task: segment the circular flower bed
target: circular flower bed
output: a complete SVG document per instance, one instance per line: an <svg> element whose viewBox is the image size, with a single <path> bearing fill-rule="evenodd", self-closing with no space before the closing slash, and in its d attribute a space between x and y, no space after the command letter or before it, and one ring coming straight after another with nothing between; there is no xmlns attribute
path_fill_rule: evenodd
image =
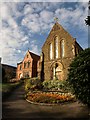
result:
<svg viewBox="0 0 90 120"><path fill-rule="evenodd" d="M26 99L32 102L39 103L50 103L48 104L57 103L61 103L71 101L75 101L75 96L69 93L65 93L51 92L44 92L38 91L40 92L29 92L27 95Z"/></svg>

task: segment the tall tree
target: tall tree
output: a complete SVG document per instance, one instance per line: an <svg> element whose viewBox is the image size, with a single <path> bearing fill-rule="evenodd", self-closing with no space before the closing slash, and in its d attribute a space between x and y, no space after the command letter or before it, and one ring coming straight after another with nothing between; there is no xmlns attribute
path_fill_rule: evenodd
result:
<svg viewBox="0 0 90 120"><path fill-rule="evenodd" d="M90 107L90 74L89 76L90 72L90 48L88 48L83 51L76 57L75 58L72 62L70 66L68 77L68 79L67 79L70 84L72 87L74 91L74 93L79 100L86 104Z"/></svg>
<svg viewBox="0 0 90 120"><path fill-rule="evenodd" d="M86 25L90 26L90 17L89 14L85 20ZM88 10L90 10L90 2L89 0L88 6Z"/></svg>

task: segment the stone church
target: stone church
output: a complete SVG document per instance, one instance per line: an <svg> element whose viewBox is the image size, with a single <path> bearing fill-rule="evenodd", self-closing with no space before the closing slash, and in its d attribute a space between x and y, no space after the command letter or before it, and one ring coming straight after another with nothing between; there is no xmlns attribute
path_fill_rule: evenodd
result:
<svg viewBox="0 0 90 120"><path fill-rule="evenodd" d="M22 77L38 77L42 80L52 80L56 79L61 80L66 80L68 72L68 69L71 62L75 56L77 56L78 53L83 50L80 45L76 42L76 39L71 36L57 21L52 28L42 48L42 52L41 56L39 56L28 51L25 56L23 61L22 62L17 64L17 78L20 79Z"/></svg>
<svg viewBox="0 0 90 120"><path fill-rule="evenodd" d="M78 53L83 50L80 45L76 42L76 39L71 36L58 22L56 22L50 32L42 48L42 53L39 61L38 62L38 75L41 79L46 80L58 79L59 80L65 80L67 78L68 70L70 64L74 57L77 56Z"/></svg>

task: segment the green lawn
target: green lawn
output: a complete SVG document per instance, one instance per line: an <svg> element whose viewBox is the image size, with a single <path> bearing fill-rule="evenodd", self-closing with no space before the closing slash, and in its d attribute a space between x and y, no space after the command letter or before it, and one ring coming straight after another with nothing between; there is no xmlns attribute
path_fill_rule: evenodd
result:
<svg viewBox="0 0 90 120"><path fill-rule="evenodd" d="M3 83L2 86L2 92L6 92L10 91L13 87L15 87L20 83L18 82L16 83Z"/></svg>
<svg viewBox="0 0 90 120"><path fill-rule="evenodd" d="M0 84L0 91L2 91L2 96L7 96L8 93L12 92L15 88L21 84L21 82L18 82L14 83L4 83Z"/></svg>

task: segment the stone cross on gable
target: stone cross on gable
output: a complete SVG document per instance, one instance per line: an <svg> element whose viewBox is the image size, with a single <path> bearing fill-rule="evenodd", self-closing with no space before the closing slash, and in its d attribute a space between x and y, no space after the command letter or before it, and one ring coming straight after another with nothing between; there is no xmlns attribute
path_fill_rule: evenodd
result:
<svg viewBox="0 0 90 120"><path fill-rule="evenodd" d="M54 20L56 22L60 21L59 20L58 17L55 17Z"/></svg>

